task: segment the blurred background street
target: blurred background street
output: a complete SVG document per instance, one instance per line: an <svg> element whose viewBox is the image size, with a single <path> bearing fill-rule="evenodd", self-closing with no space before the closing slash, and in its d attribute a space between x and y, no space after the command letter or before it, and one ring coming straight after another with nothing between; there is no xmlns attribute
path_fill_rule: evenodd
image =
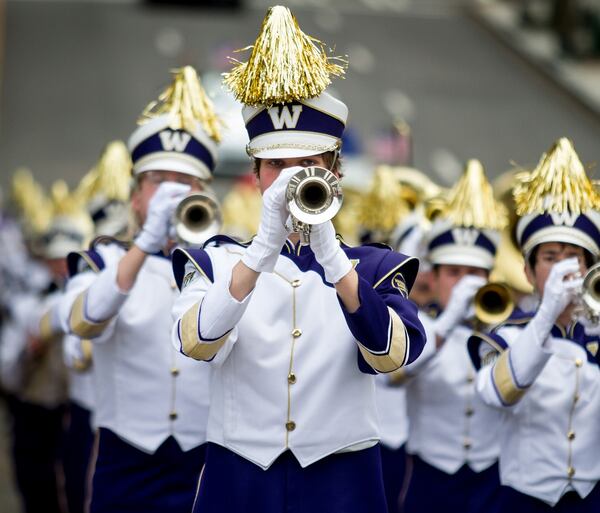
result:
<svg viewBox="0 0 600 513"><path fill-rule="evenodd" d="M441 0L289 0L283 4L291 8L305 32L334 45L335 55L347 55L350 63L346 79L334 81L333 89L349 106L352 138L347 142L348 179L366 186L374 164L394 153L444 186L456 181L467 158L480 158L491 178L510 168L512 161L525 166L536 163L542 153L561 135L571 138L583 161L591 166L600 159L600 7L597 2L542 1L516 2ZM20 166L28 167L44 186L64 177L72 187L95 163L103 146L112 139L127 139L141 110L170 82L169 70L189 63L202 73L204 86L227 115L229 130L214 184L221 195L233 176L247 172L249 163L243 149L247 141L238 108L221 88L219 74L229 68L227 56L254 41L264 14L273 1L261 0L187 2L9 0L0 4L0 81L0 184L6 192L13 171ZM7 425L0 410L0 512L18 512L7 456ZM412 151L409 155L390 139L395 121L410 126Z"/></svg>

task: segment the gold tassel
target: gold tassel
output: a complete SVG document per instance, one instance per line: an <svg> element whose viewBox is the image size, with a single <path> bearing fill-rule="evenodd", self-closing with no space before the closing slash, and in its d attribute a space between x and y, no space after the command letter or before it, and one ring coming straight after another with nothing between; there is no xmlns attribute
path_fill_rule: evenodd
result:
<svg viewBox="0 0 600 513"><path fill-rule="evenodd" d="M385 233L389 232L395 228L403 217L409 213L410 209L409 205L401 197L401 186L398 182L394 173L393 169L385 165L376 168L372 183L370 189L367 193L360 201L357 214L358 220L362 227L372 231L376 231Z"/></svg>
<svg viewBox="0 0 600 513"><path fill-rule="evenodd" d="M50 191L50 218L49 229L55 223L63 224L65 219L71 227L79 232L87 239L91 238L94 228L93 223L86 208L86 203L83 198L78 195L76 191L71 193L67 184L64 180L57 180L52 185Z"/></svg>
<svg viewBox="0 0 600 513"><path fill-rule="evenodd" d="M254 44L238 51L252 50L250 57L246 63L231 59L235 65L230 72L224 74L224 83L243 104L251 106L263 105L268 106L317 97L331 84L330 76L343 77L348 61L339 57L328 57L324 43L302 32L295 18L286 6L274 6L269 9L262 25L261 30Z"/></svg>
<svg viewBox="0 0 600 513"><path fill-rule="evenodd" d="M30 170L24 168L20 168L15 171L12 180L11 195L19 211L24 224L24 228L28 235L35 236L46 231L51 219L51 204L42 187L34 178Z"/></svg>
<svg viewBox="0 0 600 513"><path fill-rule="evenodd" d="M128 201L130 195L132 163L129 152L126 146L122 141L117 140L109 143L103 151L99 161L96 166L96 170L98 177L96 188L97 193L101 194L109 200L113 200L125 202Z"/></svg>
<svg viewBox="0 0 600 513"><path fill-rule="evenodd" d="M189 65L172 71L173 77L172 83L162 92L157 100L150 103L143 112L137 123L143 124L153 118L166 114L171 116L170 128L175 130L182 129L192 133L197 130L197 121L215 142L220 142L223 123L216 114L212 103L202 86L196 70Z"/></svg>
<svg viewBox="0 0 600 513"><path fill-rule="evenodd" d="M98 172L97 172L96 168L93 168L85 174L80 180L74 192L81 201L86 203L92 199L97 193Z"/></svg>
<svg viewBox="0 0 600 513"><path fill-rule="evenodd" d="M554 212L571 212L577 214L590 210L600 210L600 196L592 183L586 174L585 170L570 140L566 138L561 138L552 146L548 152L543 154L536 168L530 173L522 173L517 176L513 192L516 206L516 211L519 216L535 213Z"/></svg>
<svg viewBox="0 0 600 513"><path fill-rule="evenodd" d="M443 216L448 218L455 226L500 230L507 225L507 213L505 207L494 199L493 190L485 175L482 164L477 160L473 159L468 161L463 175L454 187L450 190Z"/></svg>

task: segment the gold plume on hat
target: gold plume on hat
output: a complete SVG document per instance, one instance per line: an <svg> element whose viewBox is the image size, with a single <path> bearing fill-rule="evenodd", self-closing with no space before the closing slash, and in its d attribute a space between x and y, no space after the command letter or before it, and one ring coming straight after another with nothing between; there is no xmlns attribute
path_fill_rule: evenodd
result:
<svg viewBox="0 0 600 513"><path fill-rule="evenodd" d="M401 197L406 200L413 209L418 205L430 200L442 194L443 189L429 178L425 173L415 168L403 166L399 166L391 168L397 180L401 186Z"/></svg>
<svg viewBox="0 0 600 513"><path fill-rule="evenodd" d="M67 183L63 180L57 180L52 185L50 189L50 198L53 216L61 215L71 213L71 212L81 210L81 201L77 198L70 195Z"/></svg>
<svg viewBox="0 0 600 513"><path fill-rule="evenodd" d="M63 180L57 180L52 185L50 189L50 218L49 229L57 223L64 224L66 222L81 233L86 237L91 237L94 228L93 223L86 208L85 200L77 194L77 191L70 192L67 183Z"/></svg>
<svg viewBox="0 0 600 513"><path fill-rule="evenodd" d="M156 117L168 114L171 118L169 127L175 130L182 129L194 134L198 121L208 135L216 142L221 142L221 130L223 123L216 113L213 104L203 87L196 71L192 66L185 66L172 71L173 81L160 95L158 100L151 102L144 110L138 121L139 124L143 124Z"/></svg>
<svg viewBox="0 0 600 513"><path fill-rule="evenodd" d="M96 195L96 186L98 179L98 174L95 168L93 168L85 174L81 179L75 190L75 194L84 201L88 201Z"/></svg>
<svg viewBox="0 0 600 513"><path fill-rule="evenodd" d="M358 208L357 215L360 225L369 230L387 232L394 229L404 215L408 214L410 210L409 205L401 198L401 186L398 182L392 168L386 165L376 167L370 189L363 197Z"/></svg>
<svg viewBox="0 0 600 513"><path fill-rule="evenodd" d="M497 248L493 269L490 275L490 281L498 281L507 285L518 294L529 294L533 292L533 288L527 279L524 269L525 265L523 256L518 247L514 234L518 218L515 211L515 206L512 191L517 177L528 171L525 167L514 164L512 168L504 172L495 178L492 183L495 198L506 207L508 214L508 225L502 230L500 241Z"/></svg>
<svg viewBox="0 0 600 513"><path fill-rule="evenodd" d="M125 143L119 140L116 140L109 143L105 148L95 168L97 178L94 190L95 194L102 194L106 199L124 202L128 201L130 195L132 163L130 155Z"/></svg>
<svg viewBox="0 0 600 513"><path fill-rule="evenodd" d="M517 214L521 216L533 213L556 212L560 213L567 211L578 214L587 210L600 209L600 196L588 177L571 141L563 137L554 143L547 153L543 154L537 166L532 172L519 175L513 191Z"/></svg>
<svg viewBox="0 0 600 513"><path fill-rule="evenodd" d="M296 19L287 7L275 6L268 9L259 34L254 44L238 51L253 50L247 62L230 59L235 65L230 72L224 74L224 83L241 103L251 106L263 105L267 106L318 97L331 83L331 76L343 77L347 63L346 59L328 56L324 43L302 32Z"/></svg>
<svg viewBox="0 0 600 513"><path fill-rule="evenodd" d="M12 197L23 220L24 228L28 235L36 235L44 232L47 228L51 219L51 204L41 185L35 180L30 170L26 168L20 168L15 171L12 179L11 190Z"/></svg>
<svg viewBox="0 0 600 513"><path fill-rule="evenodd" d="M493 189L486 177L483 166L479 160L472 159L467 162L463 175L448 194L447 204L443 215L451 220L453 224L457 226L499 230L505 227L507 223L507 215L505 207L494 199Z"/></svg>

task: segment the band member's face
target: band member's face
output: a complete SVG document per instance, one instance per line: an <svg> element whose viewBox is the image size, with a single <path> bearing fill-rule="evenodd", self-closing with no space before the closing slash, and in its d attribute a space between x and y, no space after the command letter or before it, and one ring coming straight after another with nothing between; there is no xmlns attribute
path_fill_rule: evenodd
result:
<svg viewBox="0 0 600 513"><path fill-rule="evenodd" d="M421 308L426 306L435 300L435 293L433 287L433 270L428 270L426 271L419 271L416 278L410 293L409 298Z"/></svg>
<svg viewBox="0 0 600 513"><path fill-rule="evenodd" d="M585 274L587 268L585 256L585 250L581 247L570 244L554 242L540 244L537 248L533 270L527 262L525 269L526 275L529 281L540 295L543 295L544 287L547 279L554 264L562 260L569 258L577 258L579 262L581 275Z"/></svg>
<svg viewBox="0 0 600 513"><path fill-rule="evenodd" d="M304 167L317 166L326 168L326 165L322 155L316 155L314 156L296 158L276 159L261 159L260 162L258 172L258 181L261 194L276 180L282 170L290 167L299 166Z"/></svg>
<svg viewBox="0 0 600 513"><path fill-rule="evenodd" d="M132 208L138 223L142 225L146 219L149 202L162 182L176 182L191 186L191 192L203 191L203 182L198 178L187 174L168 171L149 171L143 173L139 179L139 183L133 192L131 198Z"/></svg>
<svg viewBox="0 0 600 513"><path fill-rule="evenodd" d="M439 305L443 310L447 307L453 287L466 275L472 275L481 277L487 280L489 273L486 269L471 266L442 264L433 270L433 276L434 288Z"/></svg>

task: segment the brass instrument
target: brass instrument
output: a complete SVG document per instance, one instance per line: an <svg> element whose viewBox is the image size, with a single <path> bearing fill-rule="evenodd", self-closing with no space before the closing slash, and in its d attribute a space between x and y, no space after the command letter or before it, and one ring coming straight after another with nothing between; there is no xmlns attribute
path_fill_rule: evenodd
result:
<svg viewBox="0 0 600 513"><path fill-rule="evenodd" d="M584 276L580 301L584 316L594 324L598 324L600 321L600 262L591 267Z"/></svg>
<svg viewBox="0 0 600 513"><path fill-rule="evenodd" d="M496 325L506 320L510 315L514 308L514 302L510 291L508 287L502 283L498 282L489 282L478 290L474 298L475 317L478 321L486 325Z"/></svg>
<svg viewBox="0 0 600 513"><path fill-rule="evenodd" d="M194 192L185 197L179 204L175 212L173 223L177 240L182 243L192 246L201 246L205 241L219 232L222 224L222 216L219 204L215 197L211 194L206 192Z"/></svg>
<svg viewBox="0 0 600 513"><path fill-rule="evenodd" d="M316 166L311 166L301 170L292 176L286 190L286 201L292 220L292 231L299 233L301 243L305 245L309 244L310 240L311 225L325 222L332 219L340 209L343 201L343 195L339 180L330 170Z"/></svg>

